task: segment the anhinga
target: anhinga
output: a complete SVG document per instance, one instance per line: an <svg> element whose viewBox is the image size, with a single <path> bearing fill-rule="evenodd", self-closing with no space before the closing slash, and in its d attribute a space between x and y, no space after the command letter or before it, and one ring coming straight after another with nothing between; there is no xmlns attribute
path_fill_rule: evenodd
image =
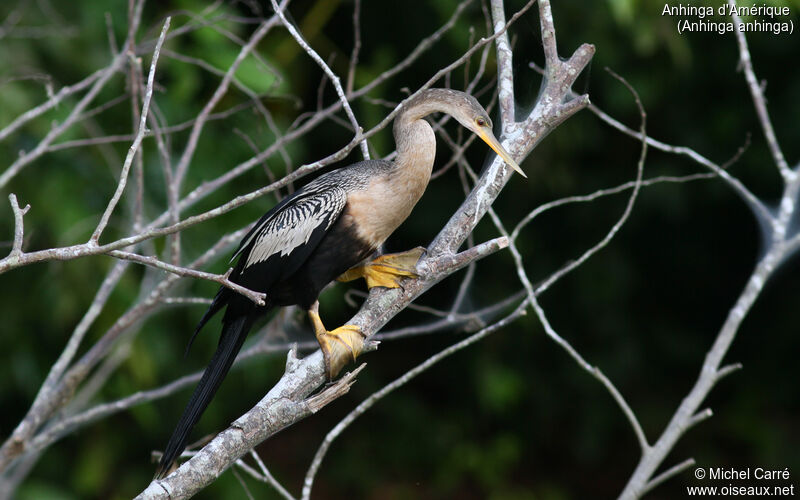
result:
<svg viewBox="0 0 800 500"><path fill-rule="evenodd" d="M470 95L449 89L428 89L406 102L394 122L393 129L397 151L395 161L373 160L363 161L322 175L276 205L263 216L242 240L232 260L239 257L229 279L244 287L266 294L265 306L258 306L249 299L225 287L221 287L198 325L194 336L216 312L227 306L222 319L222 331L218 347L193 394L162 456L156 477L164 477L185 446L189 433L209 403L229 369L255 320L275 306L297 305L308 311L318 341L323 352L328 377L332 378L361 352L364 339L358 326L348 324L328 332L319 318L317 298L322 289L333 280L347 281L363 277L369 286L397 287L404 276L416 276L414 270L422 249L380 256L362 265L409 215L428 184L435 158L435 138L433 130L424 117L435 112L447 113L483 140L509 165L524 176L522 171L493 135L491 121L483 107Z"/></svg>

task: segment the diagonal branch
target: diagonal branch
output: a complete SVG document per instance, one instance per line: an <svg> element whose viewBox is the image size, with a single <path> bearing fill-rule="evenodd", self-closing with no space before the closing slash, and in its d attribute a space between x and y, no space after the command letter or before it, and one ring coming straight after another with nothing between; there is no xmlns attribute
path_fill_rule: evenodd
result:
<svg viewBox="0 0 800 500"><path fill-rule="evenodd" d="M304 39L294 26L287 20L282 10L278 5L276 0L271 0L273 8L284 26L291 35L303 49L322 69L333 84L340 101L351 124L356 134L360 134L363 130L360 126L353 112L343 88L342 87L340 78L333 72L329 66L309 44ZM370 159L367 143L365 139L360 142L363 158L366 160Z"/></svg>
<svg viewBox="0 0 800 500"><path fill-rule="evenodd" d="M229 269L224 275L209 273L171 264L161 261L154 256L146 256L124 251L115 250L108 253L110 256L121 259L139 263L148 266L166 271L182 277L191 277L211 281L217 283L234 291L246 297L258 305L264 306L265 302L266 294L249 289L233 282L228 279L228 278L233 269Z"/></svg>
<svg viewBox="0 0 800 500"><path fill-rule="evenodd" d="M353 46L350 58L346 86L346 94L350 96L353 92L353 89L355 78L356 67L358 63L361 46L361 30L360 26L361 4L361 0L355 0L353 10L353 36L354 34Z"/></svg>
<svg viewBox="0 0 800 500"><path fill-rule="evenodd" d="M97 226L90 239L91 244L96 245L125 189L129 172L133 161L144 137L149 110L152 97L155 77L155 72L161 48L164 42L166 34L169 29L171 18L167 17L162 28L159 38L154 50L140 116L138 131L125 159L117 187Z"/></svg>
<svg viewBox="0 0 800 500"><path fill-rule="evenodd" d="M778 142L767 108L762 86L759 83L755 74L745 34L741 27L743 22L736 12L736 0L729 0L728 4L731 8L732 20L736 28L735 33L740 55L740 65L744 72L747 83L759 121L774 161L785 181L792 181L798 174L790 169Z"/></svg>
<svg viewBox="0 0 800 500"><path fill-rule="evenodd" d="M257 464L259 469L259 473L255 471L250 472L253 477L272 486L285 500L295 500L293 496L276 480L259 456L254 450L251 450L249 454ZM236 462L238 466L242 467L243 461L241 460Z"/></svg>
<svg viewBox="0 0 800 500"><path fill-rule="evenodd" d="M19 156L0 176L0 189L6 186L11 179L25 167L44 154L51 143L74 124L81 116L83 111L97 96L111 78L124 64L127 59L127 54L119 52L108 66L99 72L97 77L89 90L75 106L64 121L52 128L33 150ZM129 40L135 38L141 18L144 1L140 0L136 4L128 35ZM43 106L40 114L59 103L57 99L52 99ZM34 118L25 113L26 120ZM75 87L80 87L77 83ZM52 101L52 106L48 107Z"/></svg>
<svg viewBox="0 0 800 500"><path fill-rule="evenodd" d="M195 152L203 129L212 111L227 92L235 73L247 56L253 51L255 47L277 23L277 17L275 16L263 22L241 49L229 67L214 93L198 115L194 123L186 146L175 168L175 185L179 187L182 185ZM289 0L283 0L283 7Z"/></svg>
<svg viewBox="0 0 800 500"><path fill-rule="evenodd" d="M546 333L575 360L579 366L603 384L625 415L634 431L643 454L651 449L643 429L635 414L617 388L599 368L588 363L569 342L557 333L550 323L537 299L537 294L546 289L556 280L561 278L565 274L576 268L607 245L629 218L641 187L644 165L647 155L646 114L638 94L629 83L619 76L611 72L614 77L624 84L633 95L640 113L641 122L639 135L642 145L635 178L632 191L622 215L601 240L586 251L577 259L555 273L536 291L525 273L521 255L512 240L510 244L510 249L515 261L519 277L528 292L528 298ZM495 222L504 234L507 234L497 218Z"/></svg>
<svg viewBox="0 0 800 500"><path fill-rule="evenodd" d="M773 216L770 211L740 180L729 173L725 168L712 161L689 147L671 145L648 136L647 141L648 146L668 153L684 156L713 172L729 185L746 203L759 221L769 225L773 221ZM589 103L587 108L601 120L623 133L634 138L638 138L639 132L630 128L609 115L595 104ZM530 67L539 73L544 74L544 70L534 63L530 63ZM577 97L577 93L570 91L570 97Z"/></svg>

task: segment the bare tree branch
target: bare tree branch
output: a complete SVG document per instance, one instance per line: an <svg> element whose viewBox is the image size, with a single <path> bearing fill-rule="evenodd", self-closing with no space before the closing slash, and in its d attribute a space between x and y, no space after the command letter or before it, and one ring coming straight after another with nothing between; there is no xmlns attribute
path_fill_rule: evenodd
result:
<svg viewBox="0 0 800 500"><path fill-rule="evenodd" d="M361 48L361 33L360 24L361 2L360 0L355 0L353 10L353 33L354 37L352 50L349 63L346 87L346 95L350 96L353 92L353 89L355 78L356 67L359 60L359 55Z"/></svg>
<svg viewBox="0 0 800 500"><path fill-rule="evenodd" d="M186 146L175 168L175 183L178 187L182 185L197 146L199 138L211 112L226 93L236 71L244 60L253 50L259 42L277 23L277 18L273 16L262 23L239 52L235 60L228 68L225 75L212 96L198 115L194 123ZM283 0L282 6L286 4L289 0Z"/></svg>
<svg viewBox="0 0 800 500"><path fill-rule="evenodd" d="M121 53L116 55L109 66L100 71L96 79L87 79L72 87L69 92L74 93L88 85L87 81L93 81L91 88L76 105L66 119L60 124L52 128L48 133L37 145L34 149L19 156L0 176L0 189L6 186L9 181L26 166L41 156L52 141L73 125L82 112L94 99L110 79L123 65L127 58L127 54ZM28 112L21 116L0 133L0 140L15 130L24 123L57 105L69 93L65 93L59 98L53 98L39 108L33 113ZM136 5L134 16L131 21L127 39L133 39L139 26L144 0L139 0ZM4 130L11 130L4 135Z"/></svg>
<svg viewBox="0 0 800 500"><path fill-rule="evenodd" d="M264 305L266 294L254 291L230 281L228 277L233 268L230 269L223 275L214 274L174 265L161 261L153 256L144 256L133 253L116 250L109 252L109 255L117 258L131 261L167 271L176 275L183 277L192 277L211 281L219 284L245 296L258 305Z"/></svg>
<svg viewBox="0 0 800 500"><path fill-rule="evenodd" d="M254 470L246 464L241 459L236 462L236 465L256 479L266 483L273 487L285 500L296 500L293 496L275 479L257 453L252 449L249 454L256 463L258 467L258 471Z"/></svg>
<svg viewBox="0 0 800 500"><path fill-rule="evenodd" d="M690 458L670 468L651 480L642 491L643 495L669 479L676 476L696 464L694 458Z"/></svg>
<svg viewBox="0 0 800 500"><path fill-rule="evenodd" d="M30 205L28 203L24 208L20 208L15 194L11 193L9 198L14 216L15 226L12 248L8 258L13 260L19 258L22 254L22 248L24 236L24 224L23 220L24 216L30 209Z"/></svg>
<svg viewBox="0 0 800 500"><path fill-rule="evenodd" d="M98 241L126 186L128 174L134 158L143 140L150 104L152 98L155 76L155 72L161 48L170 24L171 18L167 17L162 28L159 38L154 51L149 73L137 134L131 146L124 162L118 185L110 201L90 239L90 244L97 245Z"/></svg>
<svg viewBox="0 0 800 500"><path fill-rule="evenodd" d="M351 108L346 94L341 85L341 80L331 69L313 48L304 40L302 36L292 24L287 20L278 4L276 0L270 0L274 10L284 26L291 35L303 49L323 70L333 84L343 108L355 132L359 134L363 131L358 122ZM367 142L364 138L360 143L363 158L366 160L370 159Z"/></svg>
<svg viewBox="0 0 800 500"><path fill-rule="evenodd" d="M718 381L739 367L737 363L721 367L721 363L737 334L742 322L761 292L764 285L781 262L793 248L792 240L787 240L788 226L796 211L795 201L800 190L800 177L791 173L787 175L788 167L782 166L782 159L776 142L770 146L776 166L783 176L785 184L778 213L776 217L769 212L763 215L772 232L771 238L767 240L764 254L756 265L746 284L728 314L704 360L697 380L691 390L681 403L656 442L643 455L619 498L626 499L638 498L653 486L650 479L683 434L695 424L711 416L710 410L698 413L698 409ZM756 92L750 87L754 105L761 118L769 143L771 128L761 92ZM741 57L749 59L749 53L741 33L737 33ZM736 192L743 192L737 179L735 183L729 182ZM749 75L746 68L746 77L755 79L751 69ZM763 206L759 200L756 206ZM738 25L737 18L733 22Z"/></svg>
<svg viewBox="0 0 800 500"><path fill-rule="evenodd" d="M729 0L727 4L733 8L732 15L733 23L736 27L735 32L740 55L740 64L744 72L758 118L762 128L775 164L785 181L790 182L797 176L797 172L792 171L789 167L778 142L767 108L762 87L759 83L755 74L745 34L739 27L743 24L741 19L735 12L736 4L735 0Z"/></svg>
<svg viewBox="0 0 800 500"><path fill-rule="evenodd" d="M501 117L501 121L506 127L516 122L515 115L515 111L516 103L514 89L514 82L512 66L512 52L507 31L504 29L506 22L504 8L504 2L501 0L491 0L491 16L494 22L494 33L501 33L496 42L496 50L498 62L498 92L500 104Z"/></svg>

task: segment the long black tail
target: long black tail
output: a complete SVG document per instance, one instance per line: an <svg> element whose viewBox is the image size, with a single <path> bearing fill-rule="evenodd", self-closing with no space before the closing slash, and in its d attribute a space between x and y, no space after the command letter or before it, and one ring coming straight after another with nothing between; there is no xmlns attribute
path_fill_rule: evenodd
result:
<svg viewBox="0 0 800 500"><path fill-rule="evenodd" d="M241 348L253 322L253 314L244 314L227 323L223 322L223 328L218 347L204 373L184 411L165 449L156 473L156 478L162 478L167 474L172 464L184 450L191 430L195 425L215 394L221 382L228 372L237 354Z"/></svg>

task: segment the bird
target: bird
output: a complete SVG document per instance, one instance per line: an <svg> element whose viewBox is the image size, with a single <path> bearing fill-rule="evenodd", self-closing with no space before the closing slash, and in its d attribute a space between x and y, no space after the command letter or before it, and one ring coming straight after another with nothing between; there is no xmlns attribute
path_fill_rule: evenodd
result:
<svg viewBox="0 0 800 500"><path fill-rule="evenodd" d="M403 279L417 277L415 266L425 250L420 247L409 251L372 257L399 225L408 217L429 183L434 163L436 146L434 131L425 117L436 112L446 113L480 138L512 168L525 177L524 173L494 135L488 113L473 96L456 90L432 88L420 92L403 103L392 125L397 154L393 160L366 160L325 173L281 201L260 218L243 238L231 260L237 262L229 276L231 282L266 295L262 306L224 286L220 288L189 341L189 347L199 332L214 315L225 308L218 346L193 393L162 455L155 478L164 478L172 469L175 461L185 448L190 432L210 402L230 368L255 321L273 308L294 304L307 311L324 358L326 374L330 381L350 362L354 361L364 346L364 336L357 325L345 325L333 330L326 329L319 316L317 299L322 289L334 280L347 281L364 278L369 289L376 286L397 288Z"/></svg>

